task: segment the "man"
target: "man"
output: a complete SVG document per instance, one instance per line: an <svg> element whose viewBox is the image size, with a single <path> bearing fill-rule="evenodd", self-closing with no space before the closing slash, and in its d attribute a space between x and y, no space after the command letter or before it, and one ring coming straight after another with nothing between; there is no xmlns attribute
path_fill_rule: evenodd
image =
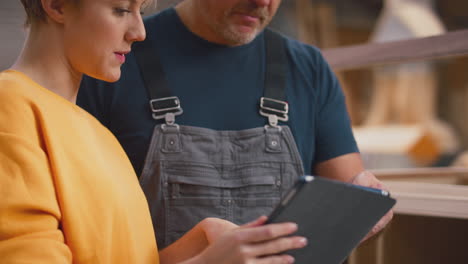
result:
<svg viewBox="0 0 468 264"><path fill-rule="evenodd" d="M282 0L184 0L176 6L146 19L147 40L134 48L135 52L127 56L127 62L123 68L121 80L113 85L88 78L83 81L78 103L93 114L117 136L130 158L135 169L140 176L140 182L149 202L157 235L158 245L162 248L178 238L203 218L210 216L224 218L237 223L246 222L262 214L268 214L300 174L315 174L338 180L381 188L379 181L371 173L365 173L351 129L343 94L336 78L317 49L264 29L275 14ZM381 229L391 218L391 212L374 229L375 233Z"/></svg>

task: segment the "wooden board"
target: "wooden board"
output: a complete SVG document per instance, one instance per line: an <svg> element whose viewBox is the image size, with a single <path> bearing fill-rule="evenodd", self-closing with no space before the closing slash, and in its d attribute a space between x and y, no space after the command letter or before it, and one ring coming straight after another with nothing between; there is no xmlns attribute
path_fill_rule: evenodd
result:
<svg viewBox="0 0 468 264"><path fill-rule="evenodd" d="M431 216L450 218L468 219L468 186L464 186L443 184L424 183L389 181L384 181L385 186L389 189L392 196L397 199L397 203L394 208L396 214Z"/></svg>
<svg viewBox="0 0 468 264"><path fill-rule="evenodd" d="M372 172L380 179L389 190L393 197L397 198L397 203L394 209L396 214L414 215L464 219L468 219L468 169L464 168L423 168L421 169L376 170Z"/></svg>
<svg viewBox="0 0 468 264"><path fill-rule="evenodd" d="M424 60L457 56L468 55L468 30L460 30L447 33L442 35L408 40L383 43L376 43L343 47L332 49L328 49L323 51L324 56L334 70L340 70L353 69L378 65Z"/></svg>

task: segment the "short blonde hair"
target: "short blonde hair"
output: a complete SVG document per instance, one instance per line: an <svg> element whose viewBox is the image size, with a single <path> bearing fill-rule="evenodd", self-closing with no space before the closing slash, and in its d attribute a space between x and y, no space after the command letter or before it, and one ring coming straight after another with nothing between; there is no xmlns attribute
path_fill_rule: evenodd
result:
<svg viewBox="0 0 468 264"><path fill-rule="evenodd" d="M26 12L27 17L26 18L25 25L28 26L34 23L41 22L46 22L46 18L47 16L42 6L41 0L21 0L21 2ZM153 5L156 6L157 1L155 0L146 0L144 1L146 5L152 7ZM76 4L78 4L80 0L66 0L68 1L72 1Z"/></svg>
<svg viewBox="0 0 468 264"><path fill-rule="evenodd" d="M41 0L21 0L21 2L26 12L26 20L25 25L27 26L37 22L45 22L46 20L46 14L42 6Z"/></svg>

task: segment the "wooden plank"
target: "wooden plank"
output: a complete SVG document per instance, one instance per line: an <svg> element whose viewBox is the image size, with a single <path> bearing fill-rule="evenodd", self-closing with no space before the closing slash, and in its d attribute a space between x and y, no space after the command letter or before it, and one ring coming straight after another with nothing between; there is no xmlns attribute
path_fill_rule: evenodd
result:
<svg viewBox="0 0 468 264"><path fill-rule="evenodd" d="M371 170L382 181L386 188L390 191L391 195L397 199L397 203L394 209L396 214L410 215L429 216L464 219L468 219L468 168L446 167L441 167L437 168L392 169Z"/></svg>
<svg viewBox="0 0 468 264"><path fill-rule="evenodd" d="M450 32L442 35L408 40L382 43L375 43L351 46L324 50L323 55L334 70L342 70L358 68L385 64L398 63L439 58L468 55L468 29Z"/></svg>
<svg viewBox="0 0 468 264"><path fill-rule="evenodd" d="M394 169L384 169L372 170L372 172L378 177L382 179L392 179L417 178L446 177L457 177L468 178L468 168L458 167L427 167L425 168L416 168Z"/></svg>
<svg viewBox="0 0 468 264"><path fill-rule="evenodd" d="M397 203L394 208L394 212L397 214L401 214L427 216L431 216L451 218L468 219L468 186L460 186L444 184L416 183L412 182L383 181L385 185L389 190L392 196L397 199Z"/></svg>
<svg viewBox="0 0 468 264"><path fill-rule="evenodd" d="M446 167L441 167L437 168L425 168L403 169L388 169L372 170L376 177L384 181L398 181L407 182L430 183L444 184L459 185L466 185L468 188L468 168Z"/></svg>

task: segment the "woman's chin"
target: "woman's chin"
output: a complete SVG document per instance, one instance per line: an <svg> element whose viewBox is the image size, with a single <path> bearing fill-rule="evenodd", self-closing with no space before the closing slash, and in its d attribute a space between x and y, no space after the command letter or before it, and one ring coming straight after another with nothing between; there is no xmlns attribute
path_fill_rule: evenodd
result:
<svg viewBox="0 0 468 264"><path fill-rule="evenodd" d="M111 83L116 82L120 79L120 73L118 76L104 80L104 81L109 82Z"/></svg>
<svg viewBox="0 0 468 264"><path fill-rule="evenodd" d="M113 72L108 72L104 74L100 74L90 75L89 76L96 79L111 83L118 81L120 78L121 74L120 67L119 70L117 70Z"/></svg>

